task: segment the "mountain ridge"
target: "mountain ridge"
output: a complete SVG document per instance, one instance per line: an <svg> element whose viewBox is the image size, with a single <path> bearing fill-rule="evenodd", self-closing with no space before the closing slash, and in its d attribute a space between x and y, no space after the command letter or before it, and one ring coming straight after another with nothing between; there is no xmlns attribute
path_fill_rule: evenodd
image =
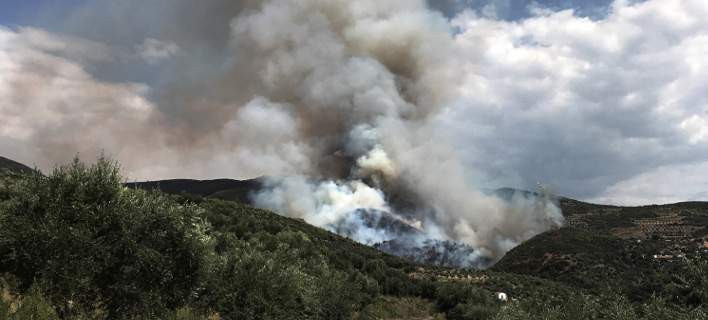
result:
<svg viewBox="0 0 708 320"><path fill-rule="evenodd" d="M0 173L4 172L11 173L28 173L33 171L33 169L19 162L15 161L11 159L0 156Z"/></svg>

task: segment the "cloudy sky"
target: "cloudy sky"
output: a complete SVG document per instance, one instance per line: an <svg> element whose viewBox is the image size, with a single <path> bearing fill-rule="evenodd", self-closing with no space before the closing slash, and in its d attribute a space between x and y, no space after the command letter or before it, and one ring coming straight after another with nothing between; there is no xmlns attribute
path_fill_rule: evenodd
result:
<svg viewBox="0 0 708 320"><path fill-rule="evenodd" d="M440 104L425 119L432 138L450 145L465 166L465 178L484 188L507 186L533 189L539 182L566 196L603 203L642 204L708 199L708 31L708 2L703 0L589 1L554 0L534 1L489 0L392 1L372 15L366 1L347 8L346 15L324 5L321 12L298 12L305 23L286 39L257 18L266 16L278 31L281 1L265 1L270 9L259 7L259 1L115 0L4 0L0 5L0 154L45 169L79 154L88 159L103 151L119 159L132 179L250 177L308 171L313 143L296 137L316 129L293 125L286 102L292 93L271 90L288 63L297 63L300 56L278 56L278 66L264 62L259 70L249 70L252 47L267 48L278 41L312 41L314 53L329 49L374 56L386 67L396 70L395 57L388 57L366 39L355 36L364 30L375 39L422 54L411 77L434 77L436 86L424 80L425 90L416 85L416 99ZM316 47L330 34L319 32L320 23L337 26L336 18L366 20L347 32L346 50L338 47ZM374 72L360 79L389 84ZM410 15L386 14L390 10L409 10ZM311 93L307 97L318 97L314 104L325 104L326 98ZM399 30L426 30L420 36Z"/></svg>

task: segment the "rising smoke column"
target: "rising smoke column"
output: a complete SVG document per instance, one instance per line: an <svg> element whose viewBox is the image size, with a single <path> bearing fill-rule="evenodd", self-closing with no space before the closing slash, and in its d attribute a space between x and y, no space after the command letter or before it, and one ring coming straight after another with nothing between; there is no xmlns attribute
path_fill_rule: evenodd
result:
<svg viewBox="0 0 708 320"><path fill-rule="evenodd" d="M102 149L127 160L129 168L150 162L149 174L161 173L164 168L181 168L189 172L210 172L199 167L214 167L244 176L267 175L274 177L254 199L256 205L298 218L369 244L402 238L416 245L431 239L463 243L476 249L472 259L496 259L519 242L562 222L558 208L545 198L519 198L509 202L484 194L471 184L475 173L461 163L461 158L440 132L439 118L458 95L456 85L462 77L458 67L460 57L449 21L420 0L364 1L322 0L214 1L200 2L177 0L160 2L177 21L165 22L165 26L185 26L177 29L162 27L156 35L128 46L138 52L105 59L146 59L150 65L172 57L176 62L169 78L150 88L95 79L87 70L92 64L80 64L68 44L49 48L38 42L32 32L5 31L12 52L32 52L28 59L9 59L11 74L0 80L22 88L0 106L13 115L26 112L24 100L49 109L60 122L26 134L29 116L19 116L13 131L6 135L36 147L48 159L69 158L79 150L88 157ZM199 62L188 61L180 55L197 46ZM91 128L98 138L76 133L76 128ZM42 75L41 80L26 75Z"/></svg>
<svg viewBox="0 0 708 320"><path fill-rule="evenodd" d="M298 128L299 140L307 149L308 166L291 177L270 182L267 189L253 198L256 204L350 236L364 243L385 241L405 236L376 228L359 218L361 210L385 212L393 219L417 229L416 238L428 238L465 243L478 250L477 256L496 259L519 242L562 222L558 208L546 199L515 199L510 203L482 193L468 182L468 171L453 150L437 137L432 123L454 93L448 85L455 76L453 37L443 17L429 10L423 1L396 1L383 3L376 1L266 1L258 8L238 16L231 22L234 56L234 76L240 84L244 75L251 77L250 90L269 103L285 104ZM391 202L393 196L403 197L402 201ZM348 226L343 232L342 223Z"/></svg>

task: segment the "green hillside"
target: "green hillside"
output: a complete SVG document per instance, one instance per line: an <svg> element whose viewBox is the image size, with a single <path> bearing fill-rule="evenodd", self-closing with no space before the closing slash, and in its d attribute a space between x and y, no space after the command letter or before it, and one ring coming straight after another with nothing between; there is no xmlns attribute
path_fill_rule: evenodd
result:
<svg viewBox="0 0 708 320"><path fill-rule="evenodd" d="M683 275L690 273L689 269L698 267L708 269L705 262L708 255L708 203L694 202L636 207L624 207L596 205L563 198L561 205L567 221L567 227L541 234L511 250L493 269L498 271L532 275L561 282L570 286L594 291L611 290L625 295L634 302L643 303L656 294L676 304L692 306L704 305L708 301L705 286L692 287Z"/></svg>
<svg viewBox="0 0 708 320"><path fill-rule="evenodd" d="M151 191L156 190L166 193L179 195L186 194L218 199L235 201L243 203L249 203L248 197L250 193L260 188L262 184L261 179L241 180L226 179L206 180L180 179L173 179L167 180L156 181L127 183L127 187L147 190Z"/></svg>
<svg viewBox="0 0 708 320"><path fill-rule="evenodd" d="M416 264L381 252L297 220L235 202L183 193L174 195L126 187L116 165L111 161L100 159L96 164L88 165L76 161L45 175L33 171L4 177L0 185L0 319L396 319L701 319L706 316L702 300L667 301L648 298L640 303L628 298L623 291L599 290L594 286L572 281L572 275L554 280L554 273L536 269L532 261L525 267L509 262L518 269L484 271L455 269ZM612 239L605 243L569 229L561 229L562 237L580 236L564 250L587 252L600 256L606 251L611 255ZM704 269L685 269L683 286L699 288L708 282ZM541 250L519 251L510 255L533 259ZM495 292L504 292L510 299L504 303L495 297ZM700 291L686 297L704 299ZM557 241L547 241L542 244L549 248Z"/></svg>

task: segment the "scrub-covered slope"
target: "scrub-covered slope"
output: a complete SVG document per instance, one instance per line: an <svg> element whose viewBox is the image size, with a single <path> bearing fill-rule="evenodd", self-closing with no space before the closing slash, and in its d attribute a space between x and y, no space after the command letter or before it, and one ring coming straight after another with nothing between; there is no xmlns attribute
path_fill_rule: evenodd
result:
<svg viewBox="0 0 708 320"><path fill-rule="evenodd" d="M705 287L692 287L683 276L688 273L688 269L696 267L693 262L708 259L708 203L694 202L636 207L625 207L596 205L563 198L561 203L568 227L541 234L513 249L495 266L494 270L537 276L562 282L572 286L594 290L611 289L625 294L635 301L644 301L657 294L679 304L700 305L708 302Z"/></svg>

